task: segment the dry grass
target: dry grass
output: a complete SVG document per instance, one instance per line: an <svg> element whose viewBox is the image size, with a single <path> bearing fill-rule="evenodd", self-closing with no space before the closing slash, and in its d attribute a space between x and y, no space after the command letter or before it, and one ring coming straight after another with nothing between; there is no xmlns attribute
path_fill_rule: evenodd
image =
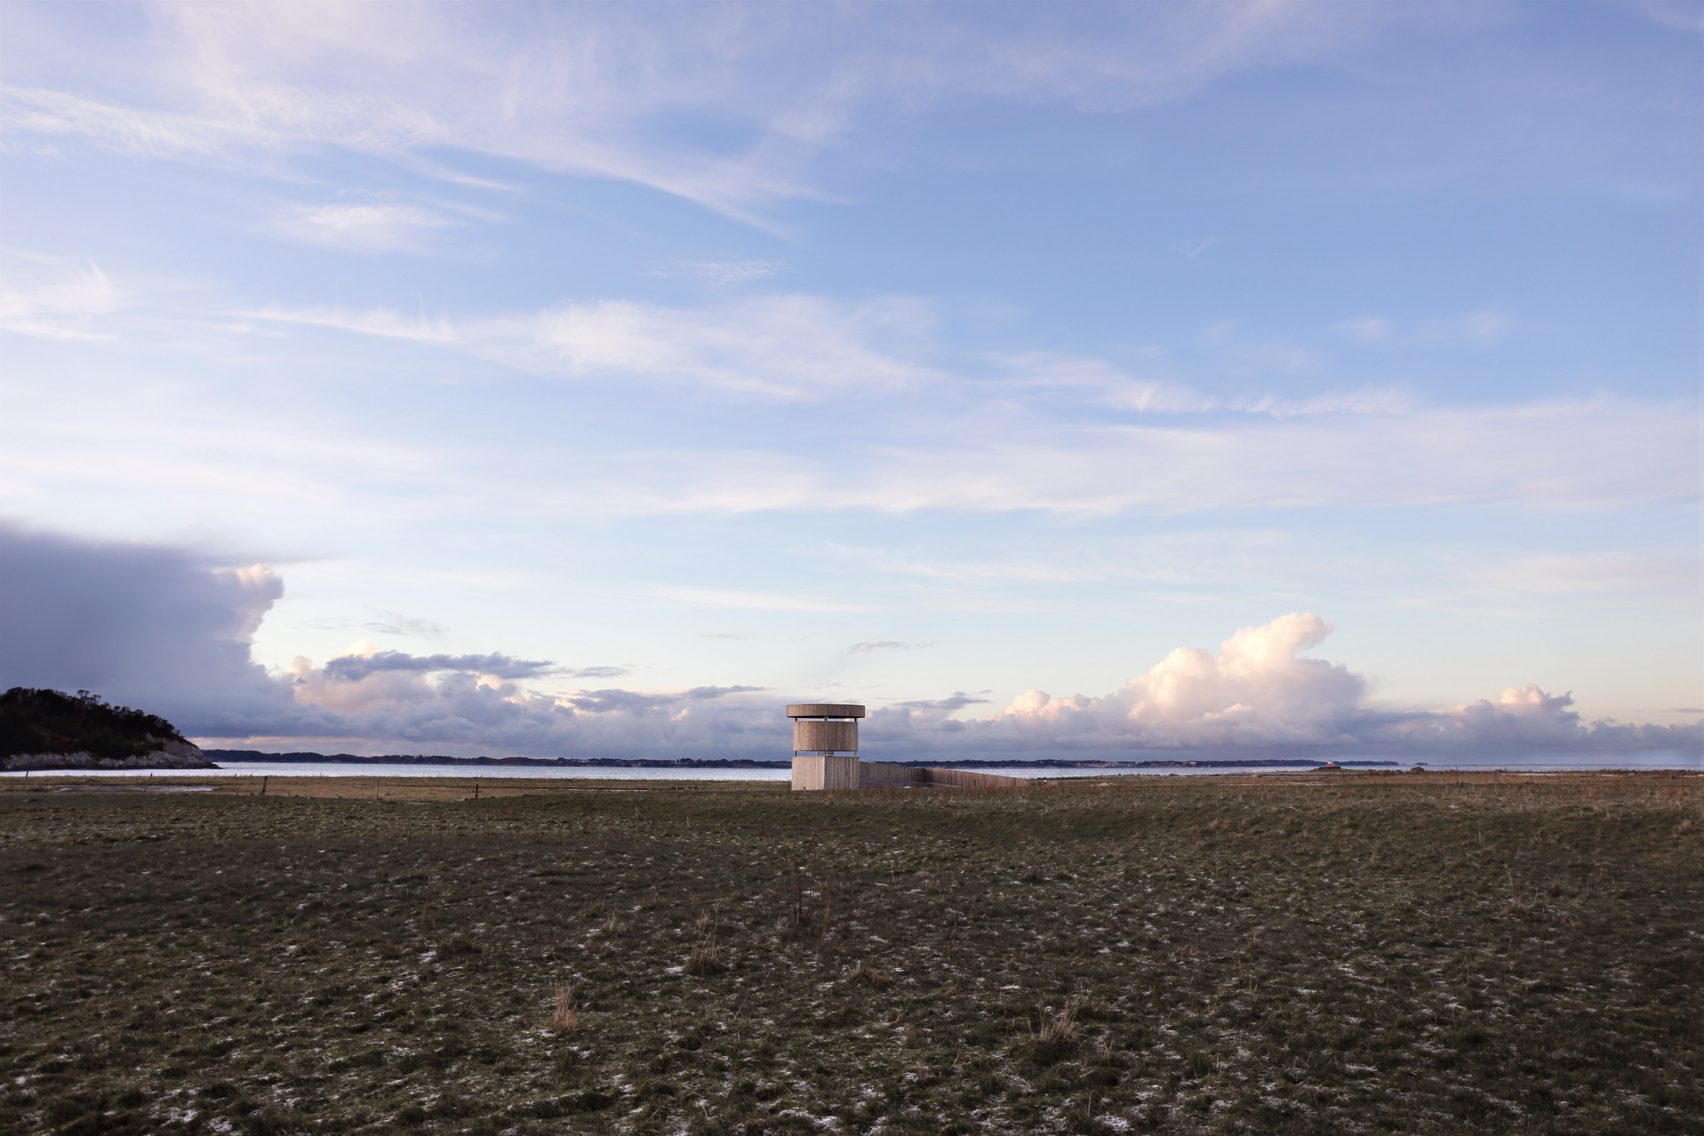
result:
<svg viewBox="0 0 1704 1136"><path fill-rule="evenodd" d="M575 1005L573 988L569 986L559 986L555 992L553 1010L548 1027L557 1033L572 1033L578 1027L578 1013Z"/></svg>
<svg viewBox="0 0 1704 1136"><path fill-rule="evenodd" d="M228 1132L481 1134L874 1131L889 1133L1506 1133L1523 1136L1704 1132L1704 777L1684 776L1357 775L1121 780L1044 787L1028 797L958 794L809 796L770 791L588 790L477 801L305 798L240 794L57 793L0 782L0 1068L0 1131L192 1136ZM572 1029L557 1028L550 1006L573 1010Z"/></svg>

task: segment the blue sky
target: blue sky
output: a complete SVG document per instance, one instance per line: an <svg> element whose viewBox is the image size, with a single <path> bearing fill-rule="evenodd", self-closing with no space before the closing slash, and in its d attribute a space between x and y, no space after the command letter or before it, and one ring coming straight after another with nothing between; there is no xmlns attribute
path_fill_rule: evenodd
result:
<svg viewBox="0 0 1704 1136"><path fill-rule="evenodd" d="M87 686L176 715L202 738L385 751L760 754L785 734L774 707L792 697L860 699L882 709L865 732L905 752L1122 752L1171 747L1693 746L1704 697L1700 596L1700 92L1698 11L1689 3L1417 4L1228 2L1203 5L43 5L0 6L1 503L14 609L0 683Z"/></svg>

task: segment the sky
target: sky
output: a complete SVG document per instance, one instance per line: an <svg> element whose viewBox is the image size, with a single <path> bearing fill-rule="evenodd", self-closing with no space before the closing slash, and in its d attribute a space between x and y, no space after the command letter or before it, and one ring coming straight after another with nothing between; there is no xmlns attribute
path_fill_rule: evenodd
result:
<svg viewBox="0 0 1704 1136"><path fill-rule="evenodd" d="M1205 4L0 3L0 684L84 688L165 715L205 745L382 753L785 758L788 700L863 701L866 757L1433 753L1704 751L1700 258L1704 160L1699 8L1663 0L1434 3L1221 0Z"/></svg>

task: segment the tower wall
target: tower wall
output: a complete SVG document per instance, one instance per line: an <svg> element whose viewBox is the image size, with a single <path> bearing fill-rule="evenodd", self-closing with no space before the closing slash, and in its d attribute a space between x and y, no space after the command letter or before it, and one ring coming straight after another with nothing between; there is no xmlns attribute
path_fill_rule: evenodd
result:
<svg viewBox="0 0 1704 1136"><path fill-rule="evenodd" d="M796 753L816 752L857 754L858 749L858 722L849 720L795 719L793 726L793 748Z"/></svg>
<svg viewBox="0 0 1704 1136"><path fill-rule="evenodd" d="M791 789L818 791L852 790L859 789L859 762L856 756L819 756L795 755L792 762Z"/></svg>

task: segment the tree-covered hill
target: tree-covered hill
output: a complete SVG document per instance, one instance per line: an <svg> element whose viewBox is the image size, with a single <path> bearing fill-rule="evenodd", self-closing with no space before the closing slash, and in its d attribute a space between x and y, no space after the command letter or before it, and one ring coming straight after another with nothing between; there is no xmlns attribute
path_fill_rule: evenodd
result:
<svg viewBox="0 0 1704 1136"><path fill-rule="evenodd" d="M0 769L81 768L204 767L209 764L200 751L164 718L128 707L111 705L85 689L72 696L55 690L15 687L0 695Z"/></svg>

